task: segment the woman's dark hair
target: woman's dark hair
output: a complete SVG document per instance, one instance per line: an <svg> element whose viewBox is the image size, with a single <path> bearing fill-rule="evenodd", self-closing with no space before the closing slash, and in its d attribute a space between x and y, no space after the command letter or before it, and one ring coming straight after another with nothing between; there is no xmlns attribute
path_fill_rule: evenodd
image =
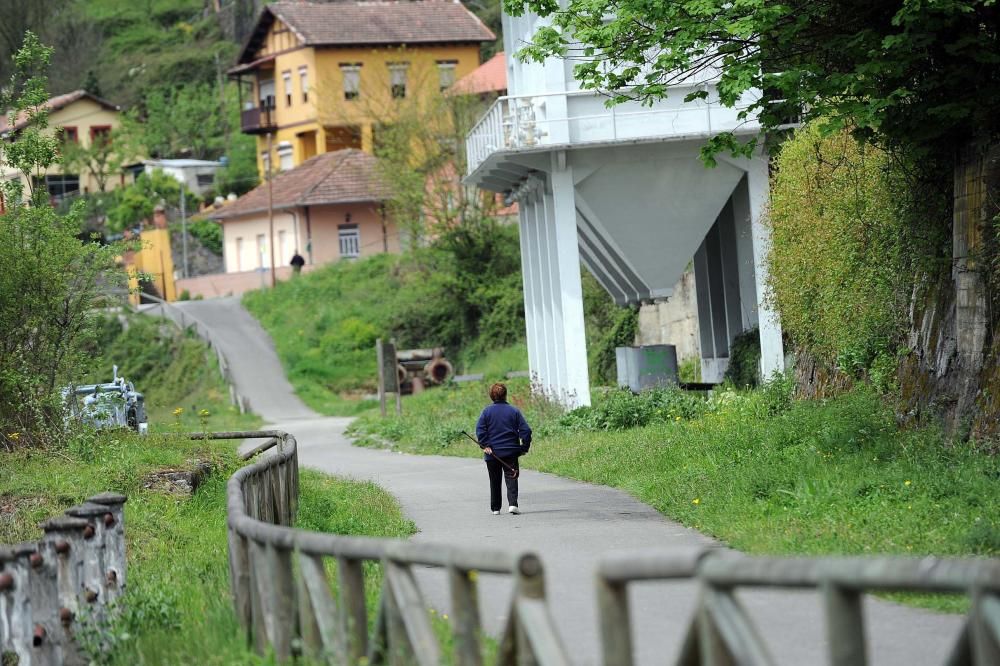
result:
<svg viewBox="0 0 1000 666"><path fill-rule="evenodd" d="M495 383L490 387L489 396L493 402L502 402L506 400L507 394L507 387L502 383Z"/></svg>

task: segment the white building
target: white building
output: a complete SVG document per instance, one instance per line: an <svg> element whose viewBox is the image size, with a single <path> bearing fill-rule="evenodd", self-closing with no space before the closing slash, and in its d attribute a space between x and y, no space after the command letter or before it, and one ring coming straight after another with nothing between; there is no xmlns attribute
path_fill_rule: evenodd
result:
<svg viewBox="0 0 1000 666"><path fill-rule="evenodd" d="M723 130L751 137L761 130L755 119L738 119L739 109L721 107L712 79L671 88L668 98L651 107L628 103L607 109L604 96L581 90L572 75L573 63L552 58L543 63L520 63L514 54L546 20L530 13L520 17L502 17L509 95L499 98L467 136L468 183L506 195L519 203L528 348L531 371L551 394L571 407L590 403L580 272L581 260L621 305L671 297L672 286L692 260L695 266L704 381L719 381L727 366L731 341L739 332L760 325L763 375L784 369L780 324L764 298L768 230L760 221L768 195L768 157L761 152L750 159L718 157L719 166L708 170L698 158L705 139ZM683 97L694 89L708 90L708 99L684 104Z"/></svg>
<svg viewBox="0 0 1000 666"><path fill-rule="evenodd" d="M216 172L223 167L223 162L193 159L161 159L159 160L147 160L143 162L145 173L151 173L158 169L171 176L183 184L189 192L202 196L214 187L215 183Z"/></svg>

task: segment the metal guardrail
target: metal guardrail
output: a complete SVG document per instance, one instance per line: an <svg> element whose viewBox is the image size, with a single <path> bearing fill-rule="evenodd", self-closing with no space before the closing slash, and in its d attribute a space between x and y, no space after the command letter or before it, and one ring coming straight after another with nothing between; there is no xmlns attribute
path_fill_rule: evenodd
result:
<svg viewBox="0 0 1000 666"><path fill-rule="evenodd" d="M448 574L456 663L462 666L482 665L481 626L477 598L478 572L509 574L515 583L512 604L499 644L497 664L559 666L571 663L546 602L543 562L535 554L318 533L293 528L298 498L298 461L295 437L279 431L205 433L196 437L267 440L246 453L246 458L276 447L276 451L235 472L228 485L228 520L231 579L236 613L259 653L271 649L281 662L303 653L332 664L414 664L438 666L442 656L424 599L413 572L414 566L444 569ZM946 662L950 666L993 666L1000 663L1000 559L878 558L801 558L752 557L721 549L607 557L599 564L596 585L604 665L631 666L634 662L628 588L645 581L695 580L701 593L676 665L681 666L760 666L775 663L749 615L734 594L738 588L790 588L819 590L823 595L831 666L854 666L868 664L862 597L869 591L901 591L968 594L972 603L963 629ZM384 576L374 629L369 633L365 591L365 563L379 563ZM336 594L332 591L330 572L336 569Z"/></svg>

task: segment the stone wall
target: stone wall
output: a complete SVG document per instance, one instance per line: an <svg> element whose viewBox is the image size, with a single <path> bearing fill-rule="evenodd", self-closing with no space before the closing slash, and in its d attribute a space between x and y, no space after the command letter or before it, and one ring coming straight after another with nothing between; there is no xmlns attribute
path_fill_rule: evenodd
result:
<svg viewBox="0 0 1000 666"><path fill-rule="evenodd" d="M639 328L636 345L668 344L676 345L678 362L700 355L699 334L694 271L690 270L684 273L673 288L673 295L668 299L642 305L639 311Z"/></svg>

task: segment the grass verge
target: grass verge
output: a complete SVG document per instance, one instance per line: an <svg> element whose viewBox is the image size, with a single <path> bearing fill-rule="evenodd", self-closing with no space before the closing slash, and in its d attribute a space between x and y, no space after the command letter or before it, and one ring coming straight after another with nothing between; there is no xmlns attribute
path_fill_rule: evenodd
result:
<svg viewBox="0 0 1000 666"><path fill-rule="evenodd" d="M103 644L89 643L96 663L129 664L255 664L272 662L249 651L230 604L225 519L225 485L230 474L242 464L235 458L233 442L192 441L173 435L153 435L143 438L123 431L95 437L93 448L72 446L64 450L22 450L0 457L0 506L3 510L0 526L0 542L8 543L40 537L35 524L102 490L126 493L126 530L129 584L123 620L103 637ZM393 497L370 482L346 481L306 470L301 475L299 527L343 534L401 537L414 533L414 525L403 517ZM192 496L181 496L143 487L146 474L163 468L184 469L195 460L211 462L215 470Z"/></svg>
<svg viewBox="0 0 1000 666"><path fill-rule="evenodd" d="M616 391L596 395L595 407L564 415L543 401L529 397L527 382L511 381L512 402L520 406L537 433L530 454L521 460L526 467L623 489L668 516L749 553L796 555L845 554L890 554L956 556L1000 555L1000 460L968 445L948 443L936 427L901 431L879 397L862 388L826 401L790 401L787 385L751 392L720 391L708 401L670 391L656 399L631 399ZM472 428L485 400L485 383L427 392L404 400L404 416L382 419L375 413L365 415L353 426L361 444L378 445L387 441L400 451L477 457L480 452L458 433ZM962 606L950 598L919 599L920 604L951 611ZM530 487L525 487L525 503L530 507Z"/></svg>

